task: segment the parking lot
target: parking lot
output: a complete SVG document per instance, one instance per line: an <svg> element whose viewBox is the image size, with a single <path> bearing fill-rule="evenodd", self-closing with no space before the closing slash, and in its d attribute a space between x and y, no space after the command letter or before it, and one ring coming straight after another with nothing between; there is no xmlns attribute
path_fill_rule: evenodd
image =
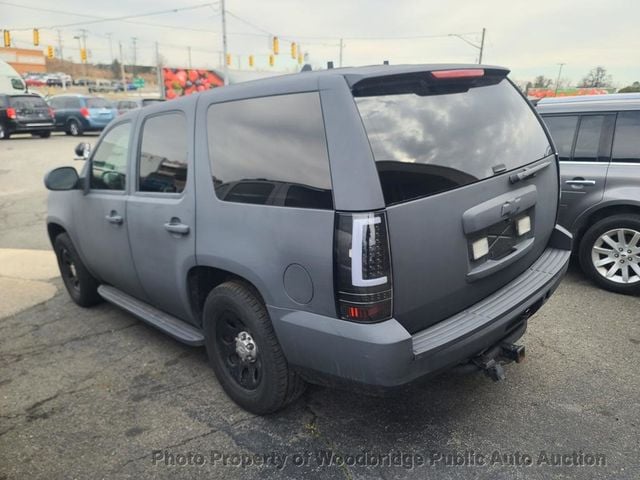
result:
<svg viewBox="0 0 640 480"><path fill-rule="evenodd" d="M55 270L45 227L46 193L41 179L46 171L58 165L82 165L73 161L73 148L79 139L55 133L50 139L16 137L0 143L0 359L0 479L47 478L195 478L204 475L215 478L301 478L311 475L327 478L603 478L636 479L640 477L640 377L640 299L606 292L591 285L574 266L547 305L531 319L523 342L528 350L525 364L507 366L507 381L495 383L479 373L455 370L386 398L367 397L354 393L311 386L297 403L280 413L258 418L240 409L223 392L208 365L204 349L185 347L107 303L86 311L71 303ZM85 139L95 144L96 135Z"/></svg>

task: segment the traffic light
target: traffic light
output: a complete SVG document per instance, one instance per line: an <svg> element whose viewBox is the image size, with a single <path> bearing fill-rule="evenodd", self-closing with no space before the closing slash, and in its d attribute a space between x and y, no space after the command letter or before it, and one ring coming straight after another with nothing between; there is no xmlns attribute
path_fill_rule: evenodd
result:
<svg viewBox="0 0 640 480"><path fill-rule="evenodd" d="M82 48L80 51L80 54L82 62L85 63L87 62L87 53L86 49Z"/></svg>
<svg viewBox="0 0 640 480"><path fill-rule="evenodd" d="M274 36L273 39L273 53L274 55L278 55L279 53L279 40L277 36Z"/></svg>
<svg viewBox="0 0 640 480"><path fill-rule="evenodd" d="M292 42L291 45L291 57L294 59L298 58L297 57L297 46L295 42Z"/></svg>
<svg viewBox="0 0 640 480"><path fill-rule="evenodd" d="M275 62L275 58L273 54L270 54L269 57L269 64L272 68L273 67Z"/></svg>
<svg viewBox="0 0 640 480"><path fill-rule="evenodd" d="M8 48L9 47L11 46L11 38L10 31L8 30L4 30L3 33L4 42L4 46Z"/></svg>
<svg viewBox="0 0 640 480"><path fill-rule="evenodd" d="M40 40L39 34L39 30L35 28L33 30L33 42L34 46L39 46Z"/></svg>
<svg viewBox="0 0 640 480"><path fill-rule="evenodd" d="M231 66L232 61L232 57L231 54L226 54L226 60L225 58L226 64L227 66Z"/></svg>
<svg viewBox="0 0 640 480"><path fill-rule="evenodd" d="M248 59L249 65L250 67L254 67L254 57L253 55L249 55Z"/></svg>
<svg viewBox="0 0 640 480"><path fill-rule="evenodd" d="M54 49L50 44L47 48L47 56L49 59L53 59L54 57Z"/></svg>

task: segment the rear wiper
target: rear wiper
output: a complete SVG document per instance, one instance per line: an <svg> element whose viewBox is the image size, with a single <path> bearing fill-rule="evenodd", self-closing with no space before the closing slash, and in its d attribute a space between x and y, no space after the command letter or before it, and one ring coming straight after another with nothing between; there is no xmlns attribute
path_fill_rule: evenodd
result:
<svg viewBox="0 0 640 480"><path fill-rule="evenodd" d="M510 175L509 180L513 184L533 176L542 170L548 167L553 162L548 161L535 166L536 167L527 168L517 173Z"/></svg>

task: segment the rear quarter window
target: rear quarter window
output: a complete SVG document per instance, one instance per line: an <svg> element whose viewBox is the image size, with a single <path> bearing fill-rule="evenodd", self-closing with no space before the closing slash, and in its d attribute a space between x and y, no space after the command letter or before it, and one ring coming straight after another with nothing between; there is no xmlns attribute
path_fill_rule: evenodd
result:
<svg viewBox="0 0 640 480"><path fill-rule="evenodd" d="M386 203L392 204L431 195L463 186L528 164L550 154L549 142L540 123L525 100L508 80L503 79L497 83L462 89L424 94L405 92L394 94L392 86L386 95L356 96L355 100L363 121L377 166Z"/></svg>
<svg viewBox="0 0 640 480"><path fill-rule="evenodd" d="M213 182L217 197L224 201L305 208L333 209L329 163L323 119L318 92L310 92L240 100L210 105L207 115L208 144Z"/></svg>

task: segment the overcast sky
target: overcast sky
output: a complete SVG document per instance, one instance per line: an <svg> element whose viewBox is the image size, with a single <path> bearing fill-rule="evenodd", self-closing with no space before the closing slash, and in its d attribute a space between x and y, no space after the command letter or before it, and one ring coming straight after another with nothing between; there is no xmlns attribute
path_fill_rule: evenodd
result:
<svg viewBox="0 0 640 480"><path fill-rule="evenodd" d="M463 38L479 44L482 27L487 29L484 63L508 66L515 80L525 81L540 73L556 79L559 61L566 63L561 77L576 83L595 65L604 65L612 75L615 85L622 86L640 79L640 0L541 0L531 1L507 0L451 0L447 1L379 0L358 1L340 0L227 0L229 48L235 66L248 67L247 55L255 54L257 69L267 69L268 33L281 37L280 53L273 71L293 70L297 63L289 57L289 41L298 41L313 65L324 66L327 60L339 61L339 38L344 37L343 65L377 64L387 59L392 63L477 62L478 50L458 38L446 35L452 33L470 33ZM219 2L216 6L140 18L131 21L164 25L160 27L122 21L87 24L87 46L94 61L109 62L111 55L107 33L111 33L113 55L119 58L118 45L122 43L125 60L131 63L133 56L132 37L138 37L137 62L151 65L154 61L154 42L159 42L160 53L169 66L187 66L190 45L192 66L202 68L217 67L222 49ZM207 0L111 0L98 2L89 0L0 0L0 28L11 28L17 46L28 47L31 40L31 30L17 31L21 28L41 27L41 45L57 45L57 32L46 28L91 19L64 13L111 17L137 14L196 5ZM78 25L61 28L64 56L78 60ZM386 37L414 37L444 35L439 38L384 39ZM56 10L55 12L31 10L17 6Z"/></svg>

